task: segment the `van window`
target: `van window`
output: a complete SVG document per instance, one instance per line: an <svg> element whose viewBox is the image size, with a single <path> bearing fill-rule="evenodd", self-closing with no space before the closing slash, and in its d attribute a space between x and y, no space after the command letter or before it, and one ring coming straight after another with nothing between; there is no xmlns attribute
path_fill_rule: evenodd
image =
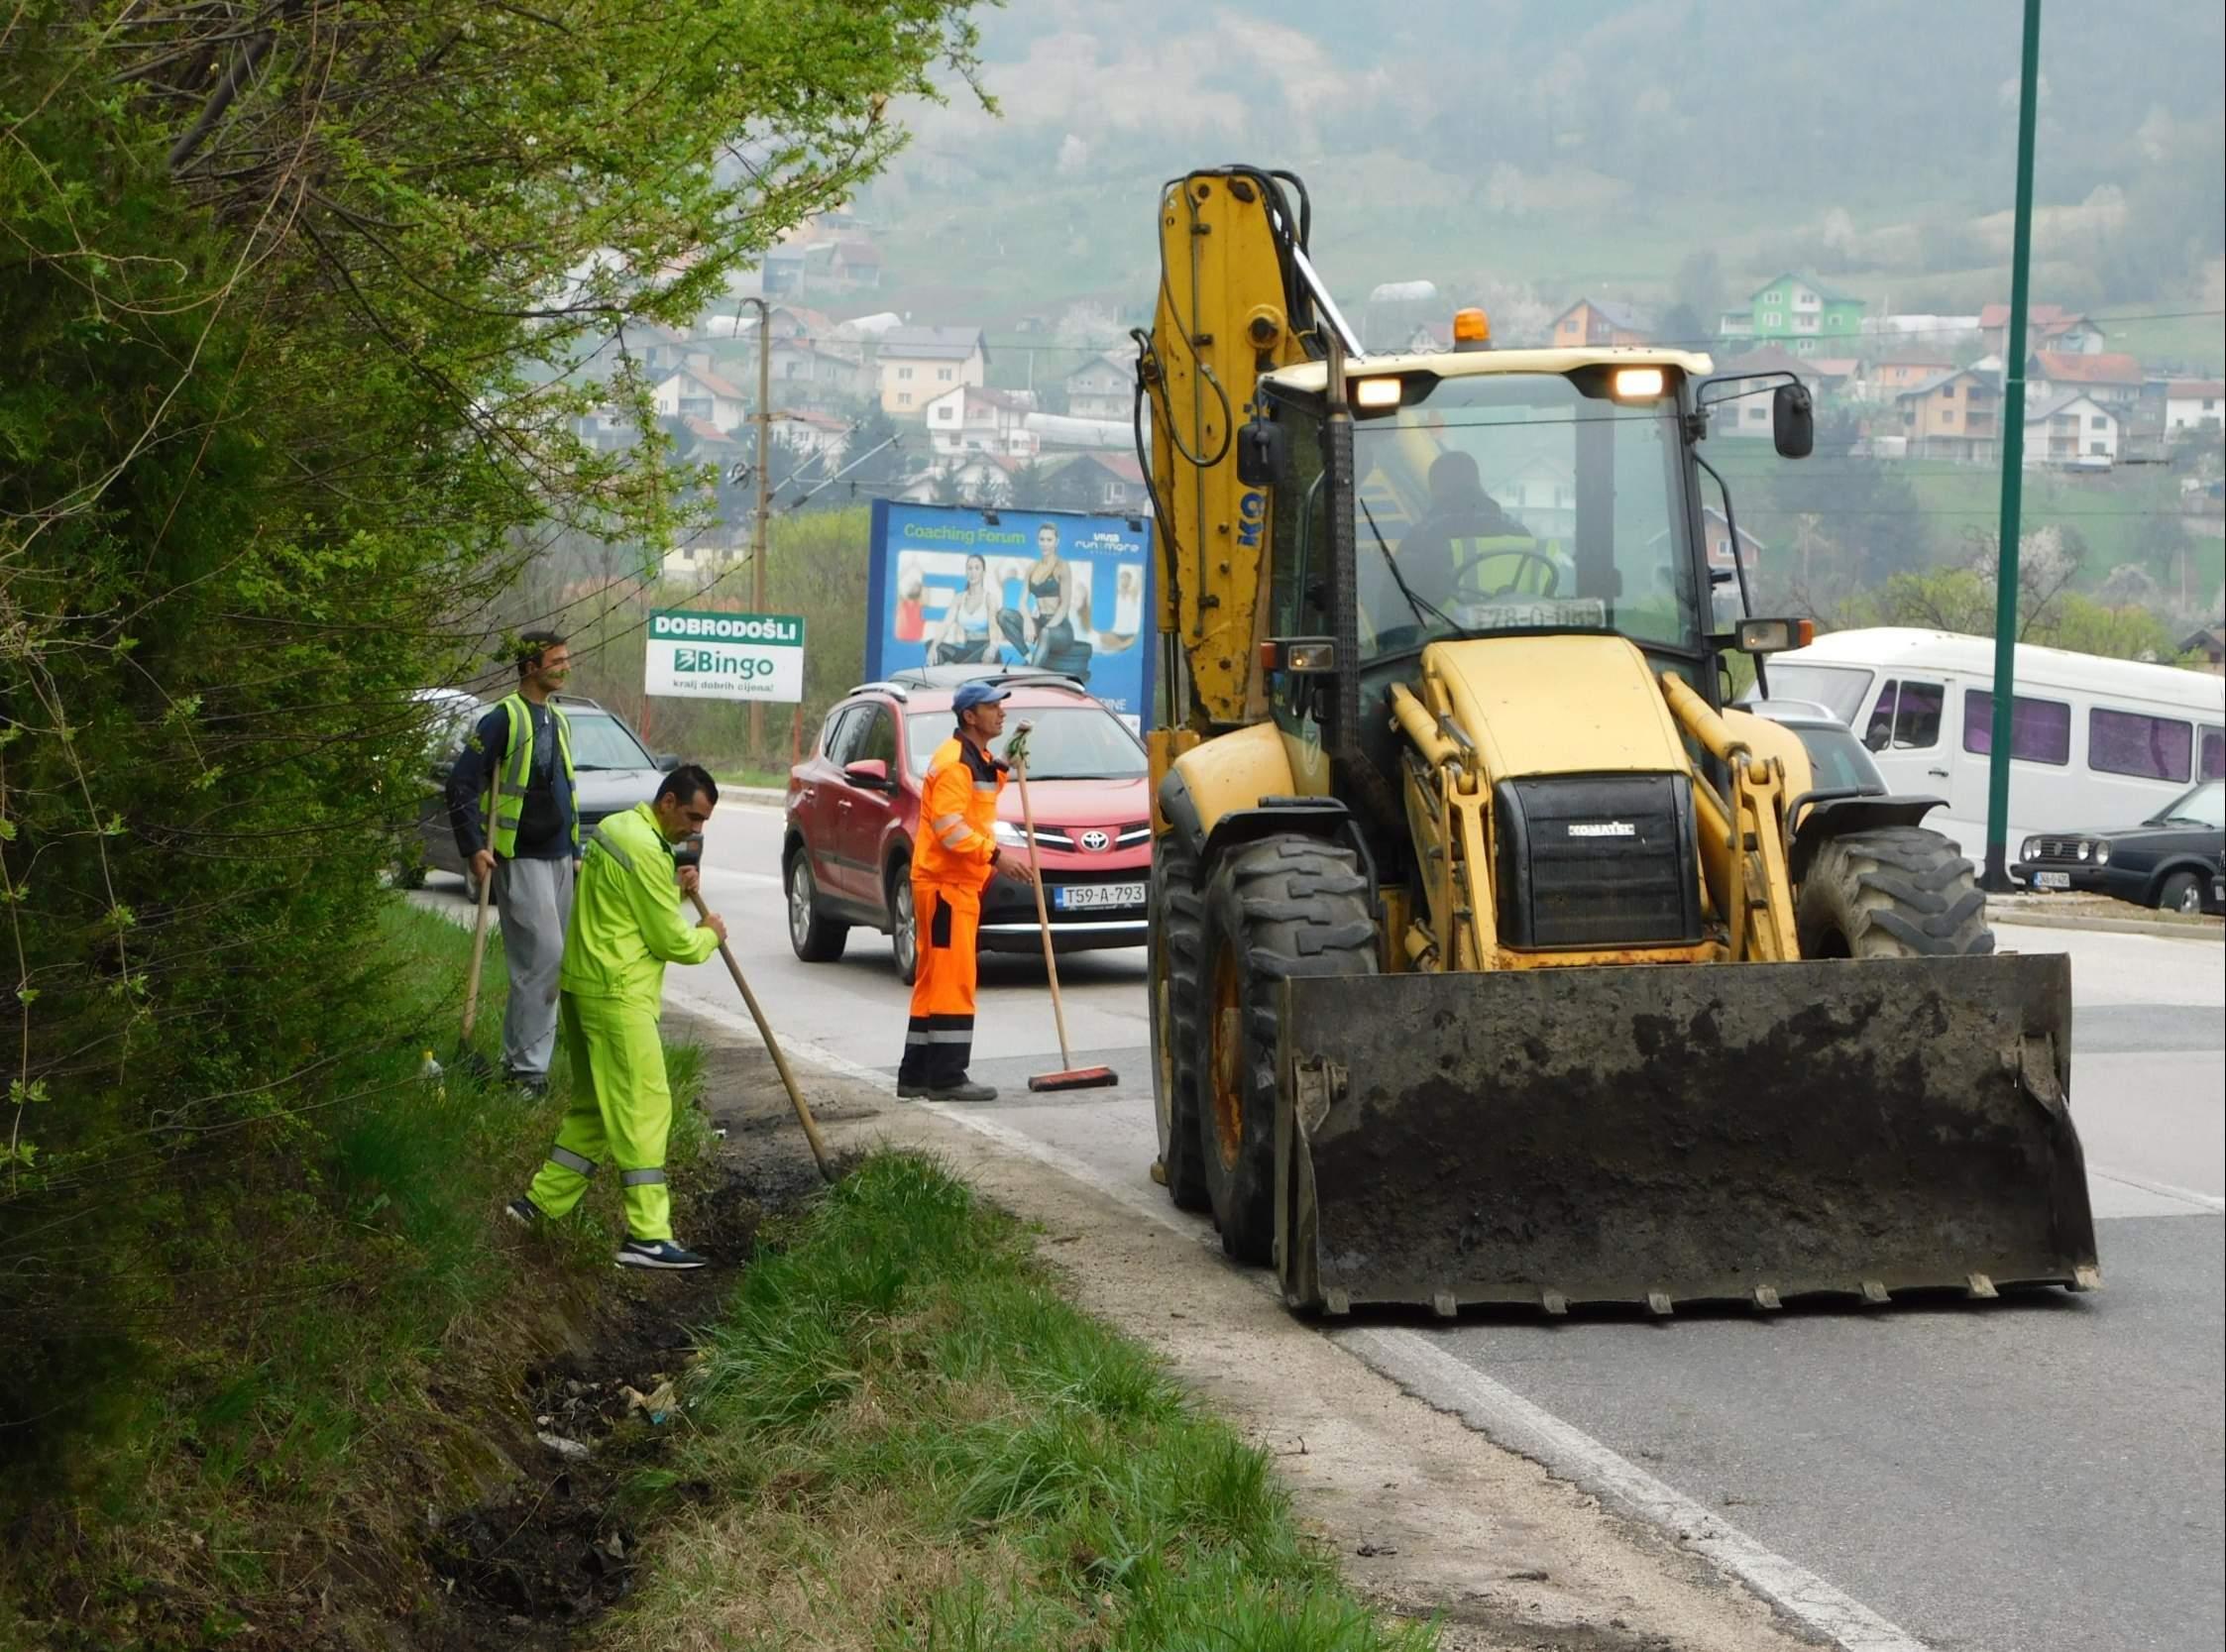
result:
<svg viewBox="0 0 2226 1652"><path fill-rule="evenodd" d="M2016 696L2013 700L2011 755L2014 759L2057 765L2068 765L2072 709L2066 704ZM1991 752L1992 697L1990 691L1966 690L1964 704L1963 750L1987 755Z"/></svg>
<svg viewBox="0 0 2226 1652"><path fill-rule="evenodd" d="M2206 781L2226 777L2226 730L2216 726L2204 725L2199 731L2198 766L2197 781Z"/></svg>
<svg viewBox="0 0 2226 1652"><path fill-rule="evenodd" d="M1768 668L1773 697L1820 703L1843 723L1852 724L1861 709L1875 674L1863 668L1772 662Z"/></svg>
<svg viewBox="0 0 2226 1652"><path fill-rule="evenodd" d="M2192 752L2192 725L2182 721L2097 708L2090 712L2088 751L2088 766L2098 772L2169 781L2187 780Z"/></svg>
<svg viewBox="0 0 2226 1652"><path fill-rule="evenodd" d="M1938 744L1945 695L1943 684L1914 682L1898 683L1890 680L1882 690L1865 731L1864 746L1873 751L1884 749L1890 744L1896 749L1926 749Z"/></svg>

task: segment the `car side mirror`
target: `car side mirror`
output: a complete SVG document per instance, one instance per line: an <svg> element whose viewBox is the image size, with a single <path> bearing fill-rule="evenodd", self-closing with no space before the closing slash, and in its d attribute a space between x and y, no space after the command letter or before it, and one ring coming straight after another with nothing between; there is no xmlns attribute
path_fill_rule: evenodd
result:
<svg viewBox="0 0 2226 1652"><path fill-rule="evenodd" d="M671 752L661 752L653 755L654 766L661 772L670 773L680 766L681 759L679 754Z"/></svg>
<svg viewBox="0 0 2226 1652"><path fill-rule="evenodd" d="M1890 741L1890 730L1882 724L1867 729L1862 741L1866 749L1875 752L1885 749Z"/></svg>
<svg viewBox="0 0 2226 1652"><path fill-rule="evenodd" d="M1284 468L1286 449L1285 433L1281 427L1256 415L1237 432L1237 468L1240 483L1247 488L1264 489L1274 486L1280 479Z"/></svg>
<svg viewBox="0 0 2226 1652"><path fill-rule="evenodd" d="M1774 446L1779 457L1791 459L1806 458L1812 453L1814 445L1814 419L1812 398L1806 386L1798 384L1781 385L1773 394L1772 422Z"/></svg>
<svg viewBox="0 0 2226 1652"><path fill-rule="evenodd" d="M847 782L862 789L877 791L887 791L892 789L886 761L882 759L862 759L846 764L843 772Z"/></svg>

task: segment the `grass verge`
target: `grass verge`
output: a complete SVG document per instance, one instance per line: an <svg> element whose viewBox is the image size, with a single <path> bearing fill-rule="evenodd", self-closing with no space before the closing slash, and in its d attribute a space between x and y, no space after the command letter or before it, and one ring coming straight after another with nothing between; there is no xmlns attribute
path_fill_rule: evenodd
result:
<svg viewBox="0 0 2226 1652"><path fill-rule="evenodd" d="M102 1408L107 1426L74 1434L48 1472L0 1487L13 1541L0 1554L0 1648L166 1652L168 1648L385 1645L378 1624L423 1605L426 1514L475 1500L506 1474L500 1452L525 1367L585 1319L613 1274L608 1263L621 1220L606 1187L543 1244L515 1244L499 1215L545 1152L569 1088L561 1063L546 1104L474 1083L453 1054L468 933L396 900L373 938L382 962L371 995L333 1006L330 1046L342 1054L318 1084L255 1130L229 1137L170 1218L151 1225L136 1264L147 1284L132 1323L103 1328L119 1354L98 1391L56 1395L57 1404ZM486 1054L498 1046L506 979L498 944L491 946L478 1041ZM700 1157L709 1138L696 1108L676 1107L673 1164ZM669 1052L676 1098L694 1093L700 1053L687 1046ZM438 1084L419 1074L427 1048L448 1066Z"/></svg>
<svg viewBox="0 0 2226 1652"><path fill-rule="evenodd" d="M687 1436L631 1492L660 1508L662 1531L631 1603L600 1625L594 1645L630 1652L1142 1652L1193 1646L1225 1652L1422 1652L1436 1641L1430 1628L1383 1622L1342 1586L1328 1558L1302 1534L1263 1453L1190 1406L1148 1352L1066 1303L1021 1228L926 1157L894 1153L870 1157L761 1253L706 1345Z"/></svg>
<svg viewBox="0 0 2226 1652"><path fill-rule="evenodd" d="M734 766L716 769L714 777L721 786L760 789L785 790L789 780L788 770L761 769L744 766Z"/></svg>

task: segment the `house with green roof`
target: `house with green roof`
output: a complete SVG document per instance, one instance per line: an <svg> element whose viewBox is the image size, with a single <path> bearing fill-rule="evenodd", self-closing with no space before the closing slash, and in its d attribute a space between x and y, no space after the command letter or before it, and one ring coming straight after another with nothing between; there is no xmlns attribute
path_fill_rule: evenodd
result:
<svg viewBox="0 0 2226 1652"><path fill-rule="evenodd" d="M1819 340L1845 341L1858 336L1867 304L1859 296L1832 287L1810 275L1790 272L1781 274L1752 292L1747 313L1731 312L1725 316L1726 332L1735 318L1746 323L1736 331L1759 344L1774 343L1799 356L1817 354Z"/></svg>

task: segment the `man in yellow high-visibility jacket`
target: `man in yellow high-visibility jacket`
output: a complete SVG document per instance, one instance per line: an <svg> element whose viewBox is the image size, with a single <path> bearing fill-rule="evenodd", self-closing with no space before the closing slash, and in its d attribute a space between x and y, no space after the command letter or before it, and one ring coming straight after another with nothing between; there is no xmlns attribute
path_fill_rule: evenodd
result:
<svg viewBox="0 0 2226 1652"><path fill-rule="evenodd" d="M691 927L681 915L682 898L697 887L697 868L676 869L672 848L703 827L717 803L717 785L704 769L688 764L667 773L652 802L600 822L585 847L560 978L559 1025L572 1065L572 1101L549 1155L526 1195L506 1207L514 1219L528 1226L569 1213L606 1157L619 1168L628 1231L615 1259L621 1266L658 1269L700 1268L707 1260L673 1240L664 1156L673 1110L657 1026L666 964L704 962L727 936L724 924L716 914Z"/></svg>
<svg viewBox="0 0 2226 1652"><path fill-rule="evenodd" d="M919 830L912 863L918 967L897 1090L899 1097L969 1101L992 1100L998 1092L967 1077L975 1017L980 892L999 872L1029 882L1034 872L1026 855L1005 856L995 837L997 800L1005 782L1006 766L988 748L1002 730L1008 691L984 680L962 684L952 698L955 731L931 757L923 787Z"/></svg>

